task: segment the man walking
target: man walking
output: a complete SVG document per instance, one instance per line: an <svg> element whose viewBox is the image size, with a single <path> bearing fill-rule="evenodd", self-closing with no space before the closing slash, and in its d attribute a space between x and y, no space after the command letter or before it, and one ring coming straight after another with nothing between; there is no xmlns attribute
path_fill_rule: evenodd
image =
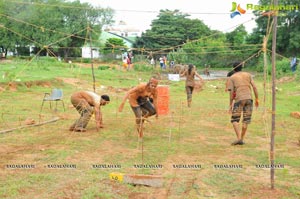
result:
<svg viewBox="0 0 300 199"><path fill-rule="evenodd" d="M242 72L242 63L235 63L233 67L235 72L229 79L228 88L230 99L229 106L230 104L230 111L232 112L231 121L232 124L237 137L236 141L231 144L234 145L241 145L245 144L244 142L244 138L246 134L248 125L251 121L252 112L253 106L252 93L251 86L253 90L255 97L255 104L256 108L259 106L258 93L257 89L250 73ZM240 131L239 122L242 114L243 114L242 128ZM235 101L233 105L233 100Z"/></svg>

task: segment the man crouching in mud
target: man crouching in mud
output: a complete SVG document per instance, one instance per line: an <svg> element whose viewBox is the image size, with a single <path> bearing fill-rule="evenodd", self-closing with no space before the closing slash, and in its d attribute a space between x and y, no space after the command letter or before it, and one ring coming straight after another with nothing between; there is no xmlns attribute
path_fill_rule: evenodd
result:
<svg viewBox="0 0 300 199"><path fill-rule="evenodd" d="M129 90L124 97L122 102L120 106L119 107L119 112L122 112L125 103L128 98L129 102L129 103L135 115L136 119L137 130L139 134L140 137L142 137L142 126L146 118L156 114L156 117L158 117L157 112L157 89L158 81L155 77L151 77L148 83L143 83Z"/></svg>

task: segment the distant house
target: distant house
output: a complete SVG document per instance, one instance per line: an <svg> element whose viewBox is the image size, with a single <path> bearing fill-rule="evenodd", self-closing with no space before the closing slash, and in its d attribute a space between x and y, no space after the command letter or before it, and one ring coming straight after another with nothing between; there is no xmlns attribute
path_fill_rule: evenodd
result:
<svg viewBox="0 0 300 199"><path fill-rule="evenodd" d="M83 46L85 47L82 47L82 58L91 58L91 53L93 53L93 58L100 58L100 54L99 49L100 48L92 47L92 51L91 52L91 47L87 46Z"/></svg>
<svg viewBox="0 0 300 199"><path fill-rule="evenodd" d="M99 39L101 46L104 46L105 42L110 38L118 38L123 40L125 44L128 48L132 48L134 42L136 38L136 37L141 36L141 31L135 28L128 26L124 21L120 21L116 26L107 27L103 30ZM90 58L91 56L91 49L89 46L86 46L82 47L82 57L85 58ZM93 47L93 57L96 58L100 58L101 56L99 50L99 48Z"/></svg>

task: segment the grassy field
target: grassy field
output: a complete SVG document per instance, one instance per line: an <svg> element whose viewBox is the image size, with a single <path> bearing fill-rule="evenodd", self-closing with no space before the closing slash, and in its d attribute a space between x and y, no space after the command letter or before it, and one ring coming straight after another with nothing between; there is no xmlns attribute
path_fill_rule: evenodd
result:
<svg viewBox="0 0 300 199"><path fill-rule="evenodd" d="M290 75L277 81L275 156L275 163L284 167L275 170L275 190L270 190L270 169L258 168L257 165L269 164L269 157L271 122L271 82L269 76L266 85L266 104L263 103L263 79L261 74L256 74L255 80L259 90L261 107L253 112L253 118L243 146L231 146L230 143L236 139L228 112L228 94L224 92L225 80L207 80L202 91L194 93L192 108L187 108L184 81L170 82L162 75L160 84L169 85L170 91L169 114L160 116L157 120L153 117L145 126L145 133L143 141L143 150L138 140L134 125L134 115L127 103L122 114L116 111L127 89L147 80L153 75L157 75L158 71L142 71L100 70L102 64L95 64L96 86L96 93L110 95L112 103L102 108L105 128L97 132L92 118L85 133L76 133L68 131L69 127L79 115L71 105L69 98L72 92L79 90L93 90L91 71L89 66L65 64L40 60L32 62L1 62L0 71L0 115L0 131L24 126L27 119L33 120L37 123L47 121L59 116L59 121L39 126L24 128L7 133L0 133L0 174L0 198L19 199L46 198L81 199L127 199L164 199L181 199L210 198L223 199L234 198L260 199L270 198L291 199L300 198L300 158L299 134L300 120L290 116L291 111L300 111L300 90L299 77ZM108 175L113 172L128 174L150 174L163 176L163 186L159 188L132 185L110 180ZM67 111L63 111L62 104L58 101L57 110L51 110L48 103L40 110L44 92L50 92L52 88L62 88L64 92L64 101ZM158 169L138 169L133 166L137 164L154 165L163 165ZM99 164L112 165L121 165L119 169L101 169L92 167ZM173 166L180 165L201 165L201 169L178 169ZM53 168L54 165L72 165L77 168ZM33 165L34 168L11 168L23 165ZM228 166L239 165L239 168L219 168L223 165Z"/></svg>

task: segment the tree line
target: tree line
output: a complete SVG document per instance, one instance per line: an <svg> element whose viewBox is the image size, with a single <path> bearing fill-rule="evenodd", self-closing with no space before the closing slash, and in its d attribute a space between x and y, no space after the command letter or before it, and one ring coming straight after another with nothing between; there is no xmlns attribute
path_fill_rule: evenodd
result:
<svg viewBox="0 0 300 199"><path fill-rule="evenodd" d="M259 11L255 11L257 26L252 33L248 34L243 24L239 26L230 32L224 33L216 30L212 30L205 24L201 20L188 18L189 15L182 13L178 10L173 11L167 10L161 10L157 19L153 20L151 25L151 29L146 31L135 43L135 48L141 48L148 49L150 56L156 58L166 54L169 59L182 63L191 63L197 66L202 66L209 65L215 67L226 67L230 66L232 62L248 60L246 65L255 66L260 70L263 66L262 59L260 55L264 38L267 34L267 28L271 28L273 18L273 14L277 13L278 19L277 47L279 56L277 58L296 56L300 54L300 12L296 10L286 10L277 12ZM262 0L258 3L262 5L267 5L270 3L266 0ZM284 3L289 4L297 4L296 0L292 0ZM271 39L269 39L267 45L267 49L271 49ZM284 67L288 65L289 59L283 60ZM272 32L270 32L269 38L272 38Z"/></svg>
<svg viewBox="0 0 300 199"><path fill-rule="evenodd" d="M78 0L74 1L58 0L34 0L12 1L0 0L0 50L6 54L8 50L13 51L17 48L17 52L22 53L22 49L30 45L34 46L34 54L44 55L51 52L63 57L76 56L80 56L80 47L87 45L87 41L93 41L93 46L98 46L102 48L104 52L108 52L112 49L118 51L118 45L122 49L126 48L123 42L116 39L111 39L103 46L98 42L103 26L113 24L114 11L109 8L94 7L87 3L82 3ZM262 48L262 43L268 27L272 22L272 14L265 14L267 11L255 11L257 26L250 35L242 24L230 32L225 33L211 29L199 19L191 19L188 14L183 13L178 10L160 10L157 17L152 21L150 29L143 32L141 36L137 38L133 46L135 56L141 54L149 59L153 58L157 59L161 56L166 55L169 60L174 60L178 63L191 63L197 66L211 65L213 67L221 67L228 66L234 61L242 61L250 57L259 52ZM287 10L278 12L278 36L277 45L278 53L286 57L297 55L300 49L300 19L299 21L300 12L293 10ZM260 62L257 55L247 63L254 65ZM289 0L284 4L298 4L297 0ZM268 0L260 0L259 5L269 4ZM271 49L271 38L268 43L268 48Z"/></svg>
<svg viewBox="0 0 300 199"><path fill-rule="evenodd" d="M85 46L87 40L92 41L96 45L103 26L104 25L113 23L113 17L114 11L109 8L94 7L87 3L82 3L78 0L72 2L63 0L34 0L10 1L0 0L0 45L1 51L7 54L8 51L18 52L20 54L25 55L29 55L28 46L34 46L32 53L42 55L54 53L57 56L66 57L81 54L80 49L84 44Z"/></svg>

